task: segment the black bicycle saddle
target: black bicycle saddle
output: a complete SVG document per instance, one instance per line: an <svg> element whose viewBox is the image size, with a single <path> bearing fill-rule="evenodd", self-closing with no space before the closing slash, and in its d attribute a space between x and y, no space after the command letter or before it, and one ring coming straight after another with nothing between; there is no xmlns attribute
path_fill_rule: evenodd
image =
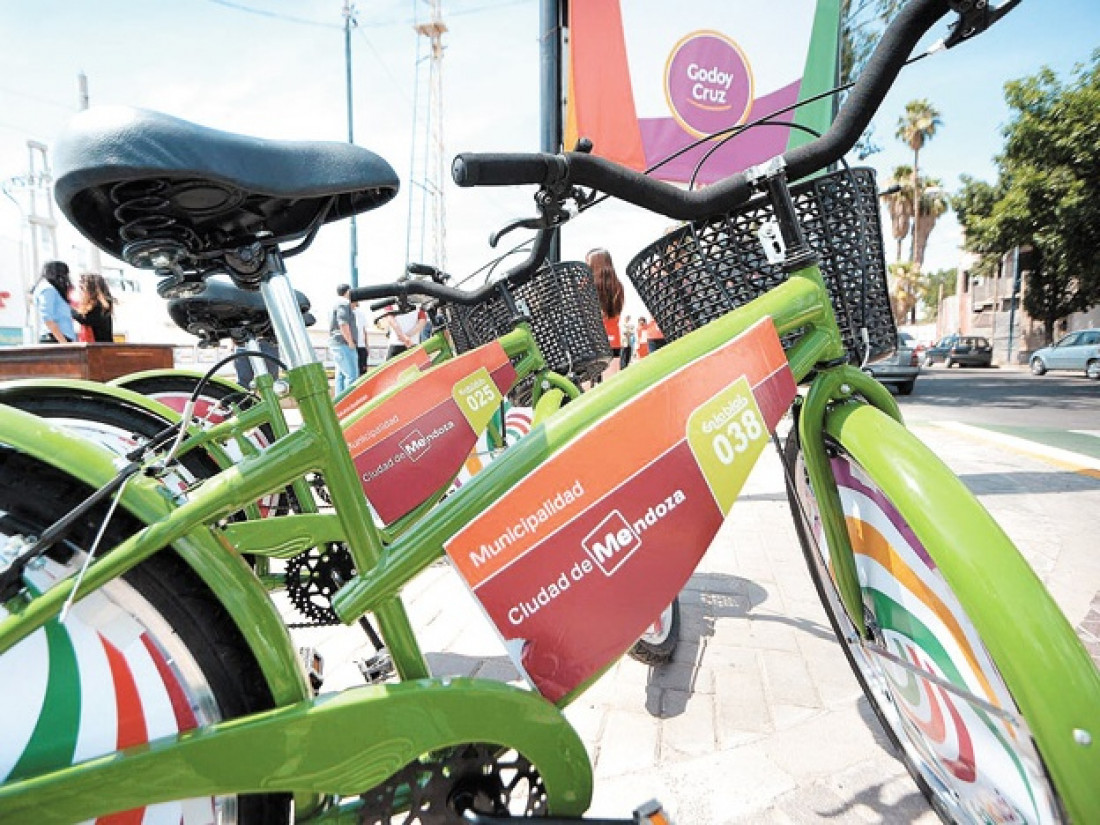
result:
<svg viewBox="0 0 1100 825"><path fill-rule="evenodd" d="M259 292L242 289L230 283L213 279L207 280L201 293L170 300L167 306L170 317L182 329L201 338L207 344L226 338L240 339L248 336L263 338L272 335L270 317ZM296 291L297 302L309 325L315 320L309 312L311 306L308 297L300 291Z"/></svg>
<svg viewBox="0 0 1100 825"><path fill-rule="evenodd" d="M384 159L364 148L340 142L268 140L219 131L156 112L115 106L89 109L76 116L55 145L55 197L63 213L82 234L106 252L136 265L136 250L162 240L175 243L182 267L204 270L207 262L259 241L266 247L307 236L322 224L375 208L391 200L399 189L397 174Z"/></svg>

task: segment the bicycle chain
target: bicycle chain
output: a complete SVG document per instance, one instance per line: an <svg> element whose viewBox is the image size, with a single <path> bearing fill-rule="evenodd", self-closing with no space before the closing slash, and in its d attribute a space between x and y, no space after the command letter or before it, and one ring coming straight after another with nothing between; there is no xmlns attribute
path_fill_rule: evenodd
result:
<svg viewBox="0 0 1100 825"><path fill-rule="evenodd" d="M313 548L290 559L287 563L285 574L286 591L291 604L310 622L290 624L290 628L329 626L342 624L332 606L332 595L355 575L355 566L345 544L333 542L321 548Z"/></svg>
<svg viewBox="0 0 1100 825"><path fill-rule="evenodd" d="M462 811L470 809L480 814L500 816L515 815L534 817L546 815L547 797L542 777L526 758L514 751L502 751L497 745L467 744L409 763L383 783L363 795L359 821L365 825L449 825L463 822Z"/></svg>

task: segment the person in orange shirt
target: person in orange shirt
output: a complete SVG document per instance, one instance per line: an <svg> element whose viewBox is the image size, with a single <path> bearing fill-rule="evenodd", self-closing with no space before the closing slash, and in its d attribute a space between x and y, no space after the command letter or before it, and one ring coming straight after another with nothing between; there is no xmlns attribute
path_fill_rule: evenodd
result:
<svg viewBox="0 0 1100 825"><path fill-rule="evenodd" d="M648 323L647 331L648 351L651 354L665 345L666 341L663 333L655 320Z"/></svg>
<svg viewBox="0 0 1100 825"><path fill-rule="evenodd" d="M586 262L593 274L605 330L612 353L612 358L599 380L609 377L619 371L622 343L620 319L625 297L622 284L614 268L610 254L606 249L596 248L589 251L586 257Z"/></svg>

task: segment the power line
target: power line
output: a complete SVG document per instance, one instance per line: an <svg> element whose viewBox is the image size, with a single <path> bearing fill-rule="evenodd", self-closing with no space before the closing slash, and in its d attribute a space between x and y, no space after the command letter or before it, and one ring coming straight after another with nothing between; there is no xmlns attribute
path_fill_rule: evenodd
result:
<svg viewBox="0 0 1100 825"><path fill-rule="evenodd" d="M0 86L0 92L12 95L70 111L74 108L70 105L61 102L4 86Z"/></svg>
<svg viewBox="0 0 1100 825"><path fill-rule="evenodd" d="M268 9L260 8L231 0L208 0L210 3L243 12L285 22L330 29L343 29L343 25L274 12ZM535 0L504 0L500 2L487 4L470 8L453 10L447 13L452 16L461 16L493 11L510 6L532 4ZM356 21L359 28L381 28L413 25L416 21L410 18L366 22Z"/></svg>
<svg viewBox="0 0 1100 825"><path fill-rule="evenodd" d="M269 10L250 6L230 0L208 0L208 2L236 10L272 19L303 25L332 29L343 29L342 25L273 12Z"/></svg>

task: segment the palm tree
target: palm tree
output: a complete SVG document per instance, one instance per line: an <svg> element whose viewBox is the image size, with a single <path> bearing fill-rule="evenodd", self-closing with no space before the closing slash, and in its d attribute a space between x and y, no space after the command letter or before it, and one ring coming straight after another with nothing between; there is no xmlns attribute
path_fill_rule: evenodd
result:
<svg viewBox="0 0 1100 825"><path fill-rule="evenodd" d="M938 111L927 99L913 100L906 104L905 113L899 120L896 136L913 150L914 158L912 171L913 181L917 184L912 192L914 221L916 225L912 234L911 260L916 261L916 249L920 218L920 207L918 201L920 196L919 157L920 150L935 134L938 127L943 123Z"/></svg>
<svg viewBox="0 0 1100 825"><path fill-rule="evenodd" d="M882 196L889 214L892 234L896 244L896 261L901 261L902 243L909 233L913 214L912 169L906 165L901 165L895 168L887 184L887 189L893 191Z"/></svg>
<svg viewBox="0 0 1100 825"><path fill-rule="evenodd" d="M949 205L948 195L943 189L940 180L933 178L927 178L919 182L920 190L920 201L919 220L916 225L916 234L914 248L913 262L918 271L922 267L926 248L929 236L939 218L948 211Z"/></svg>

